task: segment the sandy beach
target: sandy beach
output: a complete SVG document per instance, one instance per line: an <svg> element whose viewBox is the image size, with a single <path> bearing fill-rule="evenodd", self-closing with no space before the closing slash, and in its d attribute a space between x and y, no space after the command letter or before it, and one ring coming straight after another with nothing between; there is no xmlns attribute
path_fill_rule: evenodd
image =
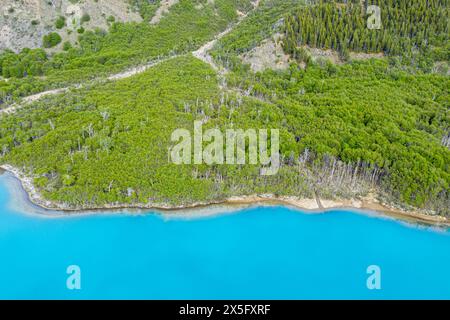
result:
<svg viewBox="0 0 450 320"><path fill-rule="evenodd" d="M53 212L57 212L63 215L67 215L95 213L101 213L109 210L123 212L130 210L154 210L170 216L174 215L186 217L215 215L244 208L263 205L270 206L286 206L309 213L325 213L328 211L338 209L347 209L370 213L375 213L407 222L414 223L445 227L450 227L450 222L448 218L442 216L426 214L418 211L407 211L391 207L378 201L375 195L372 194L360 199L338 199L334 200L322 199L301 199L297 197L276 197L270 194L264 195L238 196L226 199L208 202L199 202L181 206L175 206L159 203L136 204L132 205L126 204L111 204L95 207L72 208L44 199L32 183L32 179L15 167L8 165L0 165L0 174L8 172L20 182L21 187L26 193L29 201L34 205L46 211Z"/></svg>

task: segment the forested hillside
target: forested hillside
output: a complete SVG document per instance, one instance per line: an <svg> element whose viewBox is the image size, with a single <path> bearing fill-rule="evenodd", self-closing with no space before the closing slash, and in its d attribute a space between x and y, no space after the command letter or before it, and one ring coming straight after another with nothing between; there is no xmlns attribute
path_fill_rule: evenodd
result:
<svg viewBox="0 0 450 320"><path fill-rule="evenodd" d="M87 31L79 35L79 45L68 47L66 52L49 55L41 49L25 49L19 54L8 52L0 53L0 73L10 81L0 81L0 107L7 102L19 97L49 89L96 78L102 75L110 74L124 69L160 58L192 51L221 31L230 23L237 18L237 10L247 10L251 7L249 0L216 0L212 2L197 0L183 0L173 6L161 21L154 25L149 23L149 17L154 10L154 6L138 6L143 10L153 10L143 14L146 20L141 23L112 23L109 32L99 29L92 31Z"/></svg>
<svg viewBox="0 0 450 320"><path fill-rule="evenodd" d="M436 61L448 61L450 52L449 33L449 0L370 0L366 1L354 0L345 1L325 0L317 0L313 5L300 8L286 17L284 29L286 50L296 58L306 61L308 56L304 49L304 45L339 51L342 58L348 60L350 51L372 53L382 52L389 56L400 57L396 62L411 65L427 71L431 71ZM367 27L367 21L370 16L365 9L371 5L379 6L381 13L381 29L371 29Z"/></svg>
<svg viewBox="0 0 450 320"><path fill-rule="evenodd" d="M232 196L267 194L302 197L355 198L374 192L385 202L408 208L417 208L444 215L450 215L450 151L448 144L450 125L450 79L447 74L431 72L417 63L422 59L448 62L448 56L434 56L438 52L448 50L440 19L444 1L427 1L434 8L422 16L421 5L410 5L417 10L417 16L407 5L406 12L416 17L401 24L383 20L389 30L400 29L392 34L393 48L399 44L402 52L384 52L392 58L348 61L344 64L334 64L329 61L299 61L298 51L303 45L314 46L308 36L325 27L327 32L319 34L314 45L326 48L329 35L330 46L348 43L347 50L383 51L383 30L376 30L375 45L361 32L359 46L354 41L354 31L348 24L361 23L362 17L352 21L351 14L360 4L321 3L311 6L299 1L266 0L217 42L210 53L213 58L199 60L188 52L207 42L242 14L252 9L251 1L183 1L172 7L170 13L156 26L137 24L114 24L109 33L87 35L81 48L74 48L63 54L45 58L38 50L22 53L21 61L45 60L42 71L30 67L30 73L43 73L43 78L27 77L6 82L7 90L19 90L28 81L46 86L75 79L86 79L152 57L177 53L177 57L159 64L138 75L117 81L102 83L93 82L62 95L50 96L17 109L13 114L0 114L0 162L15 165L33 177L36 185L45 198L70 208L95 207L111 204L143 205L154 204L182 205L226 199ZM177 128L193 129L193 120L201 120L206 128L275 128L280 130L280 148L283 165L276 176L260 176L260 165L176 165L167 160L171 134ZM241 57L275 34L286 34L285 49L292 54L291 64L286 70L253 72ZM347 12L334 29L325 23L340 12ZM395 2L400 10L406 3L400 0ZM405 49L408 42L412 56ZM205 10L195 9L201 3Z"/></svg>

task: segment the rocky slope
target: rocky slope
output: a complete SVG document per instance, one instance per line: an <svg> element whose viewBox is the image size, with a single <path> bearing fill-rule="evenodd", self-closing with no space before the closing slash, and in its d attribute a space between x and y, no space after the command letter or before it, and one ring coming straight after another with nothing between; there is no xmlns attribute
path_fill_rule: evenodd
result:
<svg viewBox="0 0 450 320"><path fill-rule="evenodd" d="M87 30L97 28L107 29L109 24L115 21L141 21L142 19L138 13L131 9L128 0L0 0L0 50L9 49L17 52L26 47L31 48L41 47L43 36L51 32L58 32L65 41L76 42L78 35L78 30L82 27ZM61 28L57 30L56 21L61 17L65 17L65 25Z"/></svg>

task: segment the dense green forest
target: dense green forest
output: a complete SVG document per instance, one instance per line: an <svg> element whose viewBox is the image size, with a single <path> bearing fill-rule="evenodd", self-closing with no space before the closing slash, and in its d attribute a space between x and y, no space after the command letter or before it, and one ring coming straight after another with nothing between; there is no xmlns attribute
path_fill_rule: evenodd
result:
<svg viewBox="0 0 450 320"><path fill-rule="evenodd" d="M21 53L17 54L9 51L5 52L0 55L0 74L5 78L12 78L10 77L20 78L28 76L39 76L43 75L44 71L43 65L48 61L48 57L46 53L43 49L24 49Z"/></svg>
<svg viewBox="0 0 450 320"><path fill-rule="evenodd" d="M30 169L37 175L36 184L44 190L45 197L71 205L90 206L116 202L137 204L152 201L159 203L183 204L257 192L284 195L311 196L315 189L326 197L354 195L354 190L365 190L363 184L367 182L380 188L393 197L416 206L448 211L448 200L450 151L439 143L444 128L450 122L447 111L449 79L438 75L413 76L409 74L386 72L386 62L362 62L333 68L314 66L305 71L296 67L282 74L271 72L252 76L245 82L259 84L250 97L240 97L230 94L224 99L218 88L214 71L205 64L191 57L184 57L169 61L135 78L84 90L61 97L52 97L20 110L17 114L3 118L0 127L1 161ZM265 177L259 175L259 167L250 165L238 166L178 166L168 162L167 157L171 132L177 128L192 128L194 119L208 119L206 127L281 128L281 150L283 157L283 166L278 175ZM320 183L311 167L317 166L318 172L330 171L333 164L332 158L354 165L340 168L352 177L357 170L377 179L368 181L355 179L353 185ZM306 149L311 153L304 168ZM267 102L261 101L267 95Z"/></svg>
<svg viewBox="0 0 450 320"><path fill-rule="evenodd" d="M299 60L307 60L308 56L302 46L306 45L326 49L332 49L338 51L343 59L348 59L349 51L372 53L382 52L389 56L400 57L394 62L412 65L429 72L436 61L448 61L450 53L449 30L449 0L371 0L365 1L355 0L349 1L319 0L314 5L300 8L286 17L284 29L286 50ZM365 10L370 5L378 5L381 11L381 29L371 29L367 27L367 22L370 16Z"/></svg>
<svg viewBox="0 0 450 320"><path fill-rule="evenodd" d="M159 4L160 4L160 0L129 0L128 2L130 3L135 10L139 12L142 18L147 22L151 19L158 8Z"/></svg>
<svg viewBox="0 0 450 320"><path fill-rule="evenodd" d="M8 82L0 80L0 109L3 102L48 89L84 81L123 70L129 67L172 55L185 53L195 49L218 33L237 18L236 9L248 10L250 6L250 0L216 0L212 6L203 0L181 0L178 4L174 5L167 16L157 25L148 24L149 13L144 13L145 21L141 23L113 23L109 31L99 29L87 31L79 35L78 45L60 53L50 56L41 50L32 50L26 49L18 54L11 52L0 53L0 68L3 78L11 78ZM141 4L138 0L136 5L140 8L149 6Z"/></svg>
<svg viewBox="0 0 450 320"><path fill-rule="evenodd" d="M308 197L318 194L324 198L361 196L375 190L384 201L434 211L444 215L450 215L450 151L445 141L450 129L450 78L445 74L424 72L395 64L389 59L372 59L339 64L323 61L300 64L295 58L286 70L254 73L240 58L273 34L285 32L290 21L306 10L315 10L321 6L334 13L330 3L309 7L298 1L267 0L229 33L218 42L211 52L214 59L227 72L220 73L188 53L167 61L131 78L100 84L92 83L63 95L51 96L17 110L15 114L0 114L0 163L8 163L23 169L34 178L35 183L46 199L57 201L69 207L92 207L117 203L139 205L151 203L156 204L186 205L201 201L221 200L231 196L262 194ZM280 148L283 165L276 176L261 176L259 165L175 165L168 160L171 133L178 128L193 129L193 120L203 120L205 128L275 128L280 130ZM209 20L205 20L192 47L196 47L235 18L235 8L241 7L248 10L243 1L234 1L226 19L209 29ZM117 55L121 57L140 57L146 41L156 34L153 27L145 31L151 33L125 46ZM26 60L27 55L41 57L48 64L56 57L46 58L40 50L30 50L19 55L27 74L47 74L32 65L35 58ZM175 41L173 34L158 34L160 46L154 49L159 55L161 48L170 48ZM128 42L119 38L105 42L104 47L119 48ZM436 47L446 47L437 31L433 29L433 37ZM418 56L427 55L434 47L430 45L419 50ZM189 1L182 1L179 13L192 8ZM138 28L136 24L119 25L117 30ZM86 55L87 62L104 50L103 45L98 52ZM176 14L172 13L177 24L185 25ZM342 19L344 34L350 20ZM186 35L182 29L176 36ZM172 44L164 47L165 39ZM81 63L80 72L87 70ZM323 23L315 20L310 25Z"/></svg>

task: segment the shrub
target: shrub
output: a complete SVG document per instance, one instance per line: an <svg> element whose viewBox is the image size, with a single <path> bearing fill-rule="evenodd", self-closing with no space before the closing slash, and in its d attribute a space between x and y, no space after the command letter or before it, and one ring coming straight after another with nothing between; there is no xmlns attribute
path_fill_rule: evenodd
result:
<svg viewBox="0 0 450 320"><path fill-rule="evenodd" d="M65 17L61 16L56 20L55 25L55 27L58 29L62 29L65 25L66 20Z"/></svg>
<svg viewBox="0 0 450 320"><path fill-rule="evenodd" d="M51 48L57 46L62 40L61 36L58 33L54 32L43 37L43 44L44 48Z"/></svg>
<svg viewBox="0 0 450 320"><path fill-rule="evenodd" d="M84 14L81 19L81 23L87 22L90 21L91 18L90 18L89 14Z"/></svg>
<svg viewBox="0 0 450 320"><path fill-rule="evenodd" d="M66 51L70 50L72 47L71 43L68 41L67 41L63 43L63 50Z"/></svg>

